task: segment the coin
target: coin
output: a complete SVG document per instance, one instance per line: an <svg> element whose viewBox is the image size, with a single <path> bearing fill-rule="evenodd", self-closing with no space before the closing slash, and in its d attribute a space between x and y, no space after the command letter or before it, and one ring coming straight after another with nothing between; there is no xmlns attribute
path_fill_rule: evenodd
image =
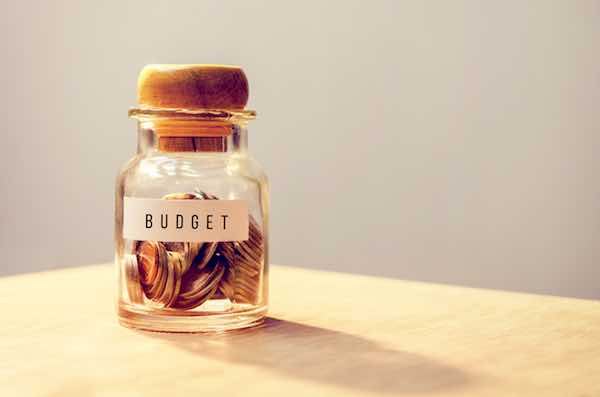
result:
<svg viewBox="0 0 600 397"><path fill-rule="evenodd" d="M180 253L171 251L167 251L168 259L168 263L169 271L172 271L173 277L170 282L167 283L168 289L168 294L165 298L165 307L169 307L173 305L179 294L182 280L185 259L183 257Z"/></svg>
<svg viewBox="0 0 600 397"><path fill-rule="evenodd" d="M171 193L166 195L165 195L161 198L167 200L175 200L194 199L198 199L199 197L194 193Z"/></svg>
<svg viewBox="0 0 600 397"><path fill-rule="evenodd" d="M191 309L201 305L214 295L225 272L226 265L223 258L219 256L215 256L213 260L210 261L206 267L202 268L193 267L183 276L180 293L176 301L174 302L173 307L184 309Z"/></svg>
<svg viewBox="0 0 600 397"><path fill-rule="evenodd" d="M143 292L141 286L138 267L137 259L136 255L128 254L123 255L123 263L125 278L130 303L143 303Z"/></svg>
<svg viewBox="0 0 600 397"><path fill-rule="evenodd" d="M181 253L183 261L183 265L182 272L187 271L194 261L198 255L203 245L203 242L163 242L164 245L167 251L176 252Z"/></svg>
<svg viewBox="0 0 600 397"><path fill-rule="evenodd" d="M231 301L235 300L234 299L235 293L235 272L234 268L230 266L226 266L225 272L220 282L219 287L219 291L223 296Z"/></svg>
<svg viewBox="0 0 600 397"><path fill-rule="evenodd" d="M200 269L204 267L211 259L215 253L217 248L218 243L214 242L207 242L203 244L194 260L194 266Z"/></svg>
<svg viewBox="0 0 600 397"><path fill-rule="evenodd" d="M158 261L158 250L156 242L148 241L141 241L136 248L137 259L140 277L142 284L148 285L153 283L153 282L157 276L158 270L156 264Z"/></svg>

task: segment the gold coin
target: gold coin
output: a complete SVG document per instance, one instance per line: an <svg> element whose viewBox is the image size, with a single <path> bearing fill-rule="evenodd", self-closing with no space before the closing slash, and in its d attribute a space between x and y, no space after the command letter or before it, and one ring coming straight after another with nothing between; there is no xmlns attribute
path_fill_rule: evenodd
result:
<svg viewBox="0 0 600 397"><path fill-rule="evenodd" d="M200 250L195 258L193 265L198 268L201 269L207 265L212 258L216 251L218 243L214 242L207 242L202 245Z"/></svg>
<svg viewBox="0 0 600 397"><path fill-rule="evenodd" d="M137 259L136 255L128 254L123 255L123 263L125 278L129 299L131 303L143 303L143 293L140 281L138 267Z"/></svg>
<svg viewBox="0 0 600 397"><path fill-rule="evenodd" d="M211 298L216 291L225 272L225 265L224 260L220 257L215 257L206 267L202 268L192 267L182 278L181 290L178 297L173 306L182 309L191 309L200 306L207 300Z"/></svg>
<svg viewBox="0 0 600 397"><path fill-rule="evenodd" d="M197 199L199 198L196 194L192 193L171 193L162 197L162 199L169 200L180 200L193 199Z"/></svg>
<svg viewBox="0 0 600 397"><path fill-rule="evenodd" d="M168 299L165 303L165 307L169 307L173 305L179 294L181 285L181 281L183 274L184 265L184 261L183 257L180 253L176 252L172 252L168 251L167 253L169 258L168 265L170 271L172 268L173 274L172 285L171 283L170 287Z"/></svg>

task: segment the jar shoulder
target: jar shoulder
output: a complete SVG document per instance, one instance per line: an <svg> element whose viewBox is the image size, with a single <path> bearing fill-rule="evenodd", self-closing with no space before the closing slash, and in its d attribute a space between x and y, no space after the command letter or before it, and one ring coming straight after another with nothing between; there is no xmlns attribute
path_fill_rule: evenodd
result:
<svg viewBox="0 0 600 397"><path fill-rule="evenodd" d="M207 155L203 156L193 155L160 154L148 156L138 155L129 160L122 168L117 178L117 185L125 191L137 191L146 187L159 186L174 189L178 186L189 191L190 187L201 189L205 186L213 187L219 185L219 190L225 190L225 186L229 185L239 190L245 185L255 185L264 191L268 186L268 178L263 168L256 159L248 155Z"/></svg>

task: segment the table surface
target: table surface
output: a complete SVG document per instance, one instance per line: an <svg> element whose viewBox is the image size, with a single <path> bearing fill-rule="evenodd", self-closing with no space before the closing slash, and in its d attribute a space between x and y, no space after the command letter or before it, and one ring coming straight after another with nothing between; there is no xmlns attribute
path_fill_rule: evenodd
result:
<svg viewBox="0 0 600 397"><path fill-rule="evenodd" d="M273 266L271 273L271 308L269 317L261 327L221 334L173 334L142 332L124 328L117 323L114 307L116 277L112 266L101 265L0 278L0 302L4 308L0 342L0 396L109 396L113 397L206 395L217 396L389 396L600 396L600 302L409 282L391 279Z"/></svg>

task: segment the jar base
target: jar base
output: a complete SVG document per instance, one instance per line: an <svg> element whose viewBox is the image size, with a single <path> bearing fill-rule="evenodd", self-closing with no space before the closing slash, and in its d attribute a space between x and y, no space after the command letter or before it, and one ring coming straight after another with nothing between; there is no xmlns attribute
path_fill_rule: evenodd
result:
<svg viewBox="0 0 600 397"><path fill-rule="evenodd" d="M209 333L220 332L256 326L263 322L267 312L267 306L252 306L247 309L240 309L227 313L223 313L215 314L211 313L203 315L196 314L187 316L179 315L172 315L154 312L144 309L138 309L135 306L120 302L118 309L119 324L129 328L158 332L183 333Z"/></svg>

